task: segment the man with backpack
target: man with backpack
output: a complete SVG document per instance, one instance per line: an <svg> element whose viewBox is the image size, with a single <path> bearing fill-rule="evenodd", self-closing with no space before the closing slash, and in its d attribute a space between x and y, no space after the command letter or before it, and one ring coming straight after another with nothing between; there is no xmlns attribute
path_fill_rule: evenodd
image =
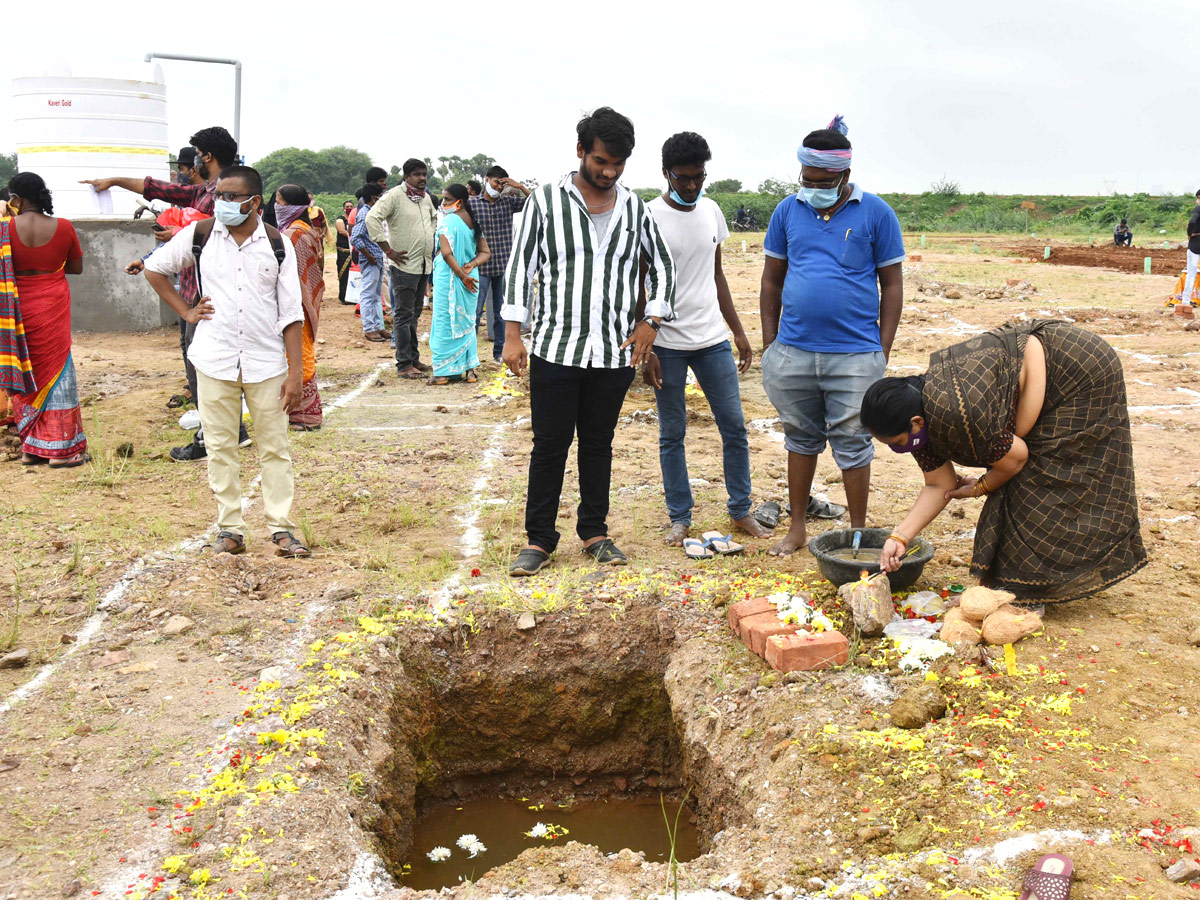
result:
<svg viewBox="0 0 1200 900"><path fill-rule="evenodd" d="M188 355L197 372L201 419L206 438L209 482L217 501L219 533L212 552L237 554L245 551L245 527L242 516L238 437L243 397L254 421L261 470L264 511L279 556L296 557L312 555L292 534L293 473L288 444L288 413L301 401L301 336L303 313L296 259L291 245L276 229L261 222L259 212L263 205L261 176L254 168L234 165L220 172L213 217L188 226L145 262L145 277L163 301L197 328ZM190 308L170 282L187 266L195 266L199 301Z"/></svg>

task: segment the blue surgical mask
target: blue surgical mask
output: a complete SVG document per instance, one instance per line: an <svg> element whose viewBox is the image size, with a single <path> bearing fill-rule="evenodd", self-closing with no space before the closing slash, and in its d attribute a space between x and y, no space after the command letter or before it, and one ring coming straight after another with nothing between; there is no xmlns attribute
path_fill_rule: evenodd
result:
<svg viewBox="0 0 1200 900"><path fill-rule="evenodd" d="M802 187L801 190L805 203L816 209L827 209L835 205L839 199L841 183L836 186L828 188L812 188Z"/></svg>
<svg viewBox="0 0 1200 900"><path fill-rule="evenodd" d="M705 191L702 189L695 200L689 202L683 199L676 190L672 189L669 194L670 198L675 202L683 206L691 207L696 205L700 199L705 195Z"/></svg>
<svg viewBox="0 0 1200 900"><path fill-rule="evenodd" d="M228 227L236 226L245 222L249 216L249 212L243 212L241 209L242 203L217 199L214 208L214 215L217 220Z"/></svg>

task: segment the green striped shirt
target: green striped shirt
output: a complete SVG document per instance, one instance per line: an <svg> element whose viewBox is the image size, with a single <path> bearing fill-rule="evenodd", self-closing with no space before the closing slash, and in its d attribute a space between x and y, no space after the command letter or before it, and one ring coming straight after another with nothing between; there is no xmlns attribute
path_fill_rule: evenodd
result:
<svg viewBox="0 0 1200 900"><path fill-rule="evenodd" d="M506 321L524 321L532 306L532 354L550 362L576 367L617 368L630 365L631 349L619 349L634 329L640 264L644 259L648 266L645 315L673 318L675 287L674 265L667 246L643 200L619 184L608 232L601 241L588 214L586 204L570 173L556 185L545 185L529 197L507 270L507 291L501 314ZM535 302L532 283L535 276L539 285Z"/></svg>

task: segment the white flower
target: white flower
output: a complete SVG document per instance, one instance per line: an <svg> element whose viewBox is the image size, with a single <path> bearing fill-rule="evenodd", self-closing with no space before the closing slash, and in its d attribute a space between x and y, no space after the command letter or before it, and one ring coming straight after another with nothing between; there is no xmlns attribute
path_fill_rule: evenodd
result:
<svg viewBox="0 0 1200 900"><path fill-rule="evenodd" d="M442 846L437 846L427 853L427 857L434 863L443 861L451 856L451 851L449 848Z"/></svg>
<svg viewBox="0 0 1200 900"><path fill-rule="evenodd" d="M544 837L548 831L547 827L544 823L538 822L528 833L529 837L539 838Z"/></svg>
<svg viewBox="0 0 1200 900"><path fill-rule="evenodd" d="M472 833L461 835L457 840L457 846L465 850L469 850L472 845L478 843L478 839L476 835Z"/></svg>
<svg viewBox="0 0 1200 900"><path fill-rule="evenodd" d="M472 859L480 853L486 852L487 848L482 842L477 841L469 846L469 855Z"/></svg>

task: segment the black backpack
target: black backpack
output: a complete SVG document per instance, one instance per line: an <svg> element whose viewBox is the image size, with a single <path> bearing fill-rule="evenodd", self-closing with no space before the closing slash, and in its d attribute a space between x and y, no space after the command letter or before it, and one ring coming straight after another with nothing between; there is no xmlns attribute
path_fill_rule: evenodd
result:
<svg viewBox="0 0 1200 900"><path fill-rule="evenodd" d="M203 249L211 235L216 220L211 217L196 221L193 237L192 251L196 276L197 290L197 299L203 296L201 280L200 260ZM278 264L281 268L285 258L283 238L279 230L273 226L263 223Z"/></svg>

